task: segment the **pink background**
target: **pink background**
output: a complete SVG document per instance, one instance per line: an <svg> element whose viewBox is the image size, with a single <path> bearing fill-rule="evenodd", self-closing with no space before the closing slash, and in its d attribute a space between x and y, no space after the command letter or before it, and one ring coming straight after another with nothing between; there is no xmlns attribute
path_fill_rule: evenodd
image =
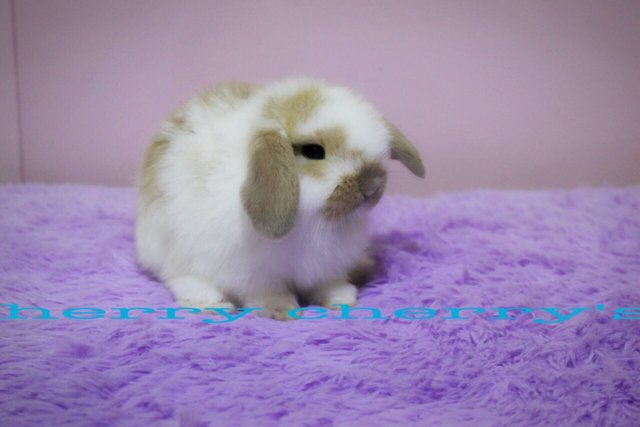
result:
<svg viewBox="0 0 640 427"><path fill-rule="evenodd" d="M211 83L234 79L262 82L297 74L315 76L353 87L398 125L422 151L427 169L427 181L419 181L397 167L393 173L392 191L419 194L483 187L506 188L530 188L640 184L640 1L539 0L401 1L350 0L346 1L267 0L263 1L75 0L0 0L0 180L131 185L144 149L159 122L176 106Z"/></svg>

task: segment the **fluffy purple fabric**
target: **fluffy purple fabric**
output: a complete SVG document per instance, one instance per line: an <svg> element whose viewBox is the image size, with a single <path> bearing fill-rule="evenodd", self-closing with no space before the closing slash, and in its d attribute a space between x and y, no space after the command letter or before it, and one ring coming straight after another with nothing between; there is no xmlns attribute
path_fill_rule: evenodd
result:
<svg viewBox="0 0 640 427"><path fill-rule="evenodd" d="M640 425L640 320L613 320L614 307L640 307L640 187L636 188L525 192L480 191L419 199L387 196L373 212L375 247L385 270L360 294L359 306L379 307L386 316L403 307L431 307L441 311L429 320L305 320L281 322L250 316L229 324L213 325L202 323L203 315L190 315L184 320L161 320L152 314L141 314L139 320L0 320L0 413L2 426L73 425L192 426L217 425L359 426L431 425L455 426ZM140 274L134 259L134 194L132 190L81 186L0 186L0 302L48 308L56 316L68 307L165 307L173 305L171 295L161 284ZM593 309L557 325L535 323L532 315L518 315L515 320L490 320L488 315L464 313L470 320L446 320L448 307L515 307L589 308ZM0 307L0 316L9 317L8 307Z"/></svg>

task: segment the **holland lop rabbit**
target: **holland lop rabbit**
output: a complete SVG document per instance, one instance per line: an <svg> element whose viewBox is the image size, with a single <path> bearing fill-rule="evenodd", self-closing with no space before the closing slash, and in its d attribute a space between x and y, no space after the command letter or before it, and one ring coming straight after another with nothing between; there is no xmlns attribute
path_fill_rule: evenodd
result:
<svg viewBox="0 0 640 427"><path fill-rule="evenodd" d="M244 83L230 83L216 87L192 99L162 124L147 152L138 181L136 246L139 264L167 284L181 306L204 308L245 306L262 308L260 313L276 319L287 319L287 312L299 306L296 295L302 295L309 303L330 307L334 304L355 305L357 289L348 279L356 270L372 265L368 257L367 211L382 197L387 177L383 163L389 158L398 160L417 176L424 177L424 167L417 151L399 130L349 89L306 78L295 78L261 86Z"/></svg>

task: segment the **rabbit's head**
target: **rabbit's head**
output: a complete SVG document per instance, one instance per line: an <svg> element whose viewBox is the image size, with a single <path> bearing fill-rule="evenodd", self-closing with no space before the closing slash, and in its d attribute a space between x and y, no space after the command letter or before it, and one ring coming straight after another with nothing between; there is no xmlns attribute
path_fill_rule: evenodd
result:
<svg viewBox="0 0 640 427"><path fill-rule="evenodd" d="M249 147L249 169L241 191L242 203L255 228L264 235L274 238L282 237L292 229L299 215L317 215L321 221L338 221L365 211L377 203L384 191L387 175L383 162L388 158L398 160L416 176L424 177L424 167L417 150L399 130L359 97L346 88L307 79L294 79L263 87L260 96L260 125L254 129Z"/></svg>

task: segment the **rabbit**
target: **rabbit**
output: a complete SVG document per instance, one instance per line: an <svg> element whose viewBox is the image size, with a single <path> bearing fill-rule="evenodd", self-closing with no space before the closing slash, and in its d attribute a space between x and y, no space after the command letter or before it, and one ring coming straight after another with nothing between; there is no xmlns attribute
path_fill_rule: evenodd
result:
<svg viewBox="0 0 640 427"><path fill-rule="evenodd" d="M135 238L138 263L148 272L166 284L180 306L202 308L260 307L257 313L276 319L289 319L288 312L299 307L297 294L312 304L327 307L356 304L357 288L350 278L374 266L368 254L369 240L367 213L381 199L387 179L385 164L388 158L398 160L416 176L424 178L425 170L418 151L396 127L350 89L310 78L296 77L262 85L234 82L219 85L190 100L161 125L146 153L137 181L138 191Z"/></svg>

